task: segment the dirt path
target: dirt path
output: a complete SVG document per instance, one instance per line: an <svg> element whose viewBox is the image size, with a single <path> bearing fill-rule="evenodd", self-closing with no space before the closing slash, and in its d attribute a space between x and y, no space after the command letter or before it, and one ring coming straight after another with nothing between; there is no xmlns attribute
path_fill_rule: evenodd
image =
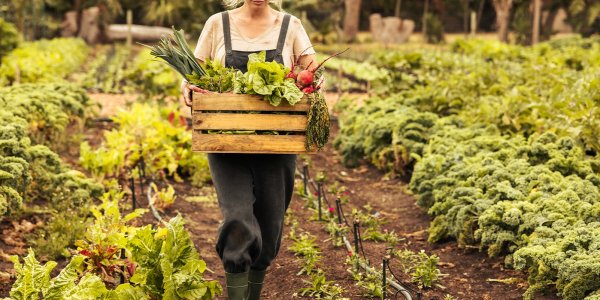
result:
<svg viewBox="0 0 600 300"><path fill-rule="evenodd" d="M388 231L393 231L406 240L396 247L400 249L406 248L415 251L425 250L429 255L434 253L440 257L440 266L442 273L447 274L442 283L445 288L436 288L429 291L424 291L425 299L442 298L447 294L463 299L498 299L497 295L503 295L502 299L521 299L526 286L526 277L523 273L504 269L502 258L491 259L476 249L459 249L455 241L432 245L426 242L430 219L423 210L416 206L414 198L407 193L407 184L396 179L383 180L384 174L372 167L365 165L356 169L349 169L342 166L339 156L330 143L324 151L311 156L312 164L310 172L327 171L328 185L336 182L348 188L351 193L350 202L346 211L368 204L387 219L389 223L384 226ZM168 215L182 214L188 222L188 227L198 248L210 268L216 272L212 275L224 284L223 270L214 249L217 228L221 218L212 187L200 190L187 184L175 184L180 197ZM301 228L316 236L323 253L323 267L329 280L333 280L347 291L344 295L353 299L361 299L362 292L357 288L344 263L347 254L344 249L334 249L330 242L323 242L330 237L324 230L323 225L309 220L311 213L304 208L304 200L294 195L290 209L301 224ZM288 237L289 228L286 228L279 256L270 270L266 280L264 296L268 299L291 299L298 290L307 285L303 280L308 279L306 275L296 276L300 268L294 255L287 249L292 243ZM374 265L379 266L387 248L384 243L364 242L367 255ZM108 115L114 112L113 98L106 98L101 95L92 95L97 101L104 103L103 114ZM340 97L336 94L327 94L328 105L331 109ZM215 201L208 202L194 202L198 195L207 195ZM409 284L409 278L405 275L403 281L412 288L417 288ZM516 282L511 284L497 282L504 279ZM332 134L332 141L335 136L338 128L334 126ZM401 273L396 267L395 274ZM146 221L153 222L149 216ZM299 158L298 165L302 164Z"/></svg>
<svg viewBox="0 0 600 300"><path fill-rule="evenodd" d="M459 249L454 241L431 245L426 242L427 236L426 230L430 220L423 210L416 206L414 198L406 193L406 184L397 180L382 180L383 174L374 168L365 166L357 169L347 169L340 164L340 158L330 146L324 151L311 157L313 162L311 173L326 170L329 178L329 184L338 181L351 191L351 199L345 210L369 204L389 221L384 228L406 239L397 246L398 249L408 248L414 251L424 250L430 254L434 253L440 257L440 266L442 273L448 274L441 283L444 287L424 291L424 299L442 299L447 293L459 299L521 299L526 286L526 277L524 273L505 269L501 258L491 259L476 249ZM217 278L224 285L223 269L213 248L221 215L214 199L208 202L190 202L182 199L214 193L211 188L200 190L185 184L177 184L176 188L181 196L169 215L180 213L186 218L195 243L208 265L215 273L207 277ZM347 253L343 248L335 248L326 240L330 237L324 230L323 224L309 220L312 214L304 206L304 200L294 195L291 206L292 213L300 222L300 228L316 236L319 246L323 252L322 267L325 271L328 280L332 280L345 289L344 296L353 299L364 299L361 292L352 280L344 263ZM307 275L295 276L300 267L292 252L286 249L293 243L288 236L289 228L286 228L280 254L268 272L263 295L264 299L293 299L299 289L307 285L303 280L308 279ZM364 242L365 251L374 266L379 266L387 246L382 243ZM417 287L408 283L408 276L402 275L403 283L415 289ZM395 274L401 273L396 264L392 263ZM557 299L554 295L538 299ZM501 283L502 279L512 283Z"/></svg>

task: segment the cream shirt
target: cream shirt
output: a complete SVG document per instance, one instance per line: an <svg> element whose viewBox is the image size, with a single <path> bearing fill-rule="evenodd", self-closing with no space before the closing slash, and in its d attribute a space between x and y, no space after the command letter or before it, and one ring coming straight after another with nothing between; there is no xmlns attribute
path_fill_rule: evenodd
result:
<svg viewBox="0 0 600 300"><path fill-rule="evenodd" d="M214 60L219 60L225 65L225 49L223 28L222 15L219 13L212 16L208 19L200 36L194 53L197 58L201 60L209 59ZM229 13L232 44L233 50L240 51L253 51L272 50L276 49L284 14L280 11L276 23L273 27L257 37L252 39L247 38L241 35L235 24L234 16ZM293 60L294 62L305 49L304 55L316 54L313 48L307 49L312 46L308 36L299 19L292 15L290 22L282 54L284 63L287 67L291 67Z"/></svg>

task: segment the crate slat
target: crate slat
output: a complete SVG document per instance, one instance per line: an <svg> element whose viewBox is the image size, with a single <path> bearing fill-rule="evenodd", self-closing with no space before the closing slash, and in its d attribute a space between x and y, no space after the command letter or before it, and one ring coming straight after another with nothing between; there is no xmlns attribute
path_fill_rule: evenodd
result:
<svg viewBox="0 0 600 300"><path fill-rule="evenodd" d="M259 153L266 154L270 153L277 154L293 154L306 153L305 144L306 137L303 135L229 135L207 134L202 134L197 131L193 131L193 142L192 151L212 153Z"/></svg>
<svg viewBox="0 0 600 300"><path fill-rule="evenodd" d="M196 130L257 130L280 131L288 131L301 132L306 130L307 118L305 115L287 115L265 114L252 114L230 113L193 113L193 128Z"/></svg>
<svg viewBox="0 0 600 300"><path fill-rule="evenodd" d="M309 102L305 99L303 99L294 106L284 103L278 106L272 106L261 98L261 96L255 95L233 94L202 94L194 93L193 97L199 101L193 101L193 111L253 111L302 112L308 111L309 107Z"/></svg>
<svg viewBox="0 0 600 300"><path fill-rule="evenodd" d="M225 94L199 94L194 94L192 111L193 121L192 150L195 152L214 153L280 154L290 154L315 153L316 151L307 152L305 148L306 136L304 135L307 123L307 115L310 105L307 99L303 99L296 105L283 104L277 107L271 105L259 96L253 95ZM244 130L294 132L299 134L289 135L229 134L225 133L203 134L202 130Z"/></svg>

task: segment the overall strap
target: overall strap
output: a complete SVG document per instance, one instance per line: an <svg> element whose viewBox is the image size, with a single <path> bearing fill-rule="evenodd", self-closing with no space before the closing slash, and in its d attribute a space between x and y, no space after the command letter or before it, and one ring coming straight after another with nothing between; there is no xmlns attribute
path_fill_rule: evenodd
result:
<svg viewBox="0 0 600 300"><path fill-rule="evenodd" d="M226 55L226 64L233 61L233 55L232 44L230 27L230 23L228 11L226 11L222 13L223 28L225 47Z"/></svg>
<svg viewBox="0 0 600 300"><path fill-rule="evenodd" d="M291 16L290 14L285 14L279 36L276 52L276 57L280 57L282 54L286 39L289 26L290 22Z"/></svg>

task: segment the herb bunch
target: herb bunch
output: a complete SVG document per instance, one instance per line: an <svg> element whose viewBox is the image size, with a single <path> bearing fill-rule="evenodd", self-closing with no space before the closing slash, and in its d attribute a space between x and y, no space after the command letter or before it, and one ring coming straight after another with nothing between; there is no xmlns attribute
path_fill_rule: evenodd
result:
<svg viewBox="0 0 600 300"><path fill-rule="evenodd" d="M308 117L306 131L306 144L305 146L308 151L312 150L316 146L320 151L325 145L329 139L330 131L330 118L327 105L324 96L321 92L315 92L308 95L310 100L310 107L308 113Z"/></svg>

